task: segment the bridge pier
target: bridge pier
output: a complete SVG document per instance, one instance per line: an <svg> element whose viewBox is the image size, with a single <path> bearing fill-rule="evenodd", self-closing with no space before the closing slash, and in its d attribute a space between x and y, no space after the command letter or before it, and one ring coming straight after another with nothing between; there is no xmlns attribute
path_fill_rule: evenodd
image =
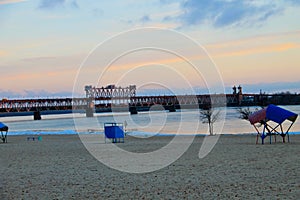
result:
<svg viewBox="0 0 300 200"><path fill-rule="evenodd" d="M131 115L136 114L138 114L137 108L134 106L130 106L129 109L129 111Z"/></svg>
<svg viewBox="0 0 300 200"><path fill-rule="evenodd" d="M94 116L94 112L95 108L94 110L94 104L92 99L90 97L87 101L86 113L86 117L93 117Z"/></svg>
<svg viewBox="0 0 300 200"><path fill-rule="evenodd" d="M34 120L41 120L41 116L40 111L34 111L33 116L34 114Z"/></svg>
<svg viewBox="0 0 300 200"><path fill-rule="evenodd" d="M167 105L169 106L165 106L165 110L169 110L169 112L176 112L175 105Z"/></svg>
<svg viewBox="0 0 300 200"><path fill-rule="evenodd" d="M86 117L93 117L94 116L94 112L93 108L86 108Z"/></svg>

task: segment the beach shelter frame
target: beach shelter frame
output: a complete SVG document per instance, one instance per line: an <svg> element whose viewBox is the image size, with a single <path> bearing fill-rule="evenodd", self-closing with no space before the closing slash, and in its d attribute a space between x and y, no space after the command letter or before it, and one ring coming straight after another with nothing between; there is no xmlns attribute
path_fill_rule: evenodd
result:
<svg viewBox="0 0 300 200"><path fill-rule="evenodd" d="M3 143L7 143L7 139L8 127L4 124L1 122L0 123L0 130L1 134L0 139L1 139Z"/></svg>
<svg viewBox="0 0 300 200"><path fill-rule="evenodd" d="M276 135L278 135L282 136L283 142L284 144L286 135L288 138L288 142L290 142L289 132L291 128L295 122L298 116L298 114L292 112L272 104L271 105L252 114L248 118L250 122L254 127L257 132L256 143L257 145L259 136L260 136L262 140L262 144L264 144L264 139L268 136L270 136L270 145L272 142L272 135L274 135L275 141L276 143ZM287 120L291 122L286 131L283 130L283 126L281 125ZM259 131L256 125L257 123L262 124L263 128L262 132ZM276 125L272 126L267 122L272 121L276 123Z"/></svg>

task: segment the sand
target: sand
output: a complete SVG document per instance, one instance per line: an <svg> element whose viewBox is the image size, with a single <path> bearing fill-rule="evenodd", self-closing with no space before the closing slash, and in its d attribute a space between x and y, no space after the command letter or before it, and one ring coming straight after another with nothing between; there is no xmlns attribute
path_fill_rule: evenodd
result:
<svg viewBox="0 0 300 200"><path fill-rule="evenodd" d="M291 135L291 143L285 144L279 141L275 144L255 145L255 135L238 136L230 135L221 136L217 144L208 156L202 159L198 159L198 153L204 138L199 136L184 155L174 163L158 171L141 174L133 174L121 172L110 168L95 159L86 149L77 135L44 135L41 141L27 141L27 136L9 136L7 144L0 144L1 155L0 160L0 199L246 199L296 199L300 197L300 135ZM124 144L117 144L123 148L138 152L149 151L156 149L170 141L170 137L154 137L147 139L140 139L127 137Z"/></svg>

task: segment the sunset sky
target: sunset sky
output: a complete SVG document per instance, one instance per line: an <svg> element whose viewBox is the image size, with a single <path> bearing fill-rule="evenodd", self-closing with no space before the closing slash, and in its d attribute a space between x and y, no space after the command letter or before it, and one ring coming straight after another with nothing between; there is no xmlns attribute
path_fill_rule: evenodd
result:
<svg viewBox="0 0 300 200"><path fill-rule="evenodd" d="M78 70L82 63L93 50L102 43L122 32L138 28L149 27L156 27L175 31L192 39L204 47L208 54L216 65L226 88L226 92L230 92L233 85L242 85L246 93L257 93L261 90L272 93L285 91L300 93L300 0L195 0L151 0L147 1L127 0L120 1L114 0L107 1L85 0L0 0L0 98L51 96L63 97L71 95ZM129 70L134 71L124 83L135 84L142 89L147 82L156 82L163 79L167 85L173 88L184 89L183 85L177 77L178 72L186 77L190 77L188 84L195 88L205 88L205 83L193 76L193 72L180 59L161 53L146 51L141 54L130 55L110 68L114 73L124 77ZM102 80L101 84L113 84L117 81L109 75ZM173 69L178 69L177 74L164 76L164 69L169 70L171 64ZM190 53L196 59L200 59L201 55L194 55L195 51ZM180 41L174 41L174 45L180 47ZM86 84L98 84L87 80ZM162 39L158 34L156 37L158 41ZM143 68L134 68L137 66L147 66ZM98 63L98 68L105 67ZM110 49L108 45L107 51L109 55Z"/></svg>

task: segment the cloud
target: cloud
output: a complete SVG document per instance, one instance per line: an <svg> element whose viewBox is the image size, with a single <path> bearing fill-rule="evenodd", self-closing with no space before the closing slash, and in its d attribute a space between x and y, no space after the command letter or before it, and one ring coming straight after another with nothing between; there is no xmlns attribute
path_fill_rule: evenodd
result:
<svg viewBox="0 0 300 200"><path fill-rule="evenodd" d="M185 0L181 5L183 12L179 17L179 19L183 26L195 25L202 24L210 24L215 27L242 26L251 26L255 24L260 24L264 22L274 16L280 14L289 6L293 5L300 6L300 1L296 0L288 0L284 2L284 5L280 5L277 1L266 1L244 0L212 0L208 1L204 0Z"/></svg>
<svg viewBox="0 0 300 200"><path fill-rule="evenodd" d="M297 41L299 40L299 31L292 32L285 32L274 34L270 34L251 37L237 40L229 41L221 43L206 44L205 47L208 51L213 57L239 56L258 54L274 52L282 52L295 49L300 49L300 45ZM290 40L285 41L287 37Z"/></svg>
<svg viewBox="0 0 300 200"><path fill-rule="evenodd" d="M272 34L259 35L253 36L246 38L235 40L225 42L221 43L206 44L205 46L208 48L221 48L237 46L248 46L252 44L256 44L258 42L256 41L261 41L261 44L264 43L284 40L284 38L288 38L293 39L291 38L298 40L300 35L300 31L292 31L288 32L284 32Z"/></svg>
<svg viewBox="0 0 300 200"><path fill-rule="evenodd" d="M44 9L51 9L63 6L65 4L65 0L42 0L40 3L39 8Z"/></svg>
<svg viewBox="0 0 300 200"><path fill-rule="evenodd" d="M287 51L293 49L299 49L300 47L299 45L292 43L285 43L281 44L277 44L262 46L253 47L245 49L235 50L229 50L227 49L223 52L214 52L213 50L209 51L215 56L224 57L231 56L242 56L249 55L266 53L273 52L280 52Z"/></svg>
<svg viewBox="0 0 300 200"><path fill-rule="evenodd" d="M8 53L5 51L1 51L0 49L0 57L6 56Z"/></svg>
<svg viewBox="0 0 300 200"><path fill-rule="evenodd" d="M41 0L39 6L40 9L56 9L56 8L68 6L72 8L79 8L79 7L76 0Z"/></svg>
<svg viewBox="0 0 300 200"><path fill-rule="evenodd" d="M17 3L27 1L25 0L0 0L0 5L9 4Z"/></svg>
<svg viewBox="0 0 300 200"><path fill-rule="evenodd" d="M75 8L79 8L78 3L77 5L77 1L74 0L69 3L71 7Z"/></svg>
<svg viewBox="0 0 300 200"><path fill-rule="evenodd" d="M95 17L99 17L103 16L104 12L103 10L98 8L93 8L95 9L91 9L93 10L91 11L93 16Z"/></svg>
<svg viewBox="0 0 300 200"><path fill-rule="evenodd" d="M289 0L289 2L293 5L298 5L299 6L300 5L300 1L298 0Z"/></svg>
<svg viewBox="0 0 300 200"><path fill-rule="evenodd" d="M140 20L140 22L145 23L147 23L151 21L150 17L148 16L150 15L144 15Z"/></svg>
<svg viewBox="0 0 300 200"><path fill-rule="evenodd" d="M53 92L45 90L5 90L0 90L0 92L2 96L2 98L12 99L16 99L33 98L37 98L39 97L44 98L57 98L72 97L72 92L69 91Z"/></svg>
<svg viewBox="0 0 300 200"><path fill-rule="evenodd" d="M27 61L25 62L29 61L27 62L43 61L47 61L55 59L57 59L57 57L49 56L43 56L45 57L42 56L40 57L35 57L20 59L23 61Z"/></svg>
<svg viewBox="0 0 300 200"><path fill-rule="evenodd" d="M47 98L57 97L55 98L60 97L72 97L72 92L68 91L56 92L52 92L45 90L23 90L22 95L24 97L40 97L44 98L49 97Z"/></svg>

